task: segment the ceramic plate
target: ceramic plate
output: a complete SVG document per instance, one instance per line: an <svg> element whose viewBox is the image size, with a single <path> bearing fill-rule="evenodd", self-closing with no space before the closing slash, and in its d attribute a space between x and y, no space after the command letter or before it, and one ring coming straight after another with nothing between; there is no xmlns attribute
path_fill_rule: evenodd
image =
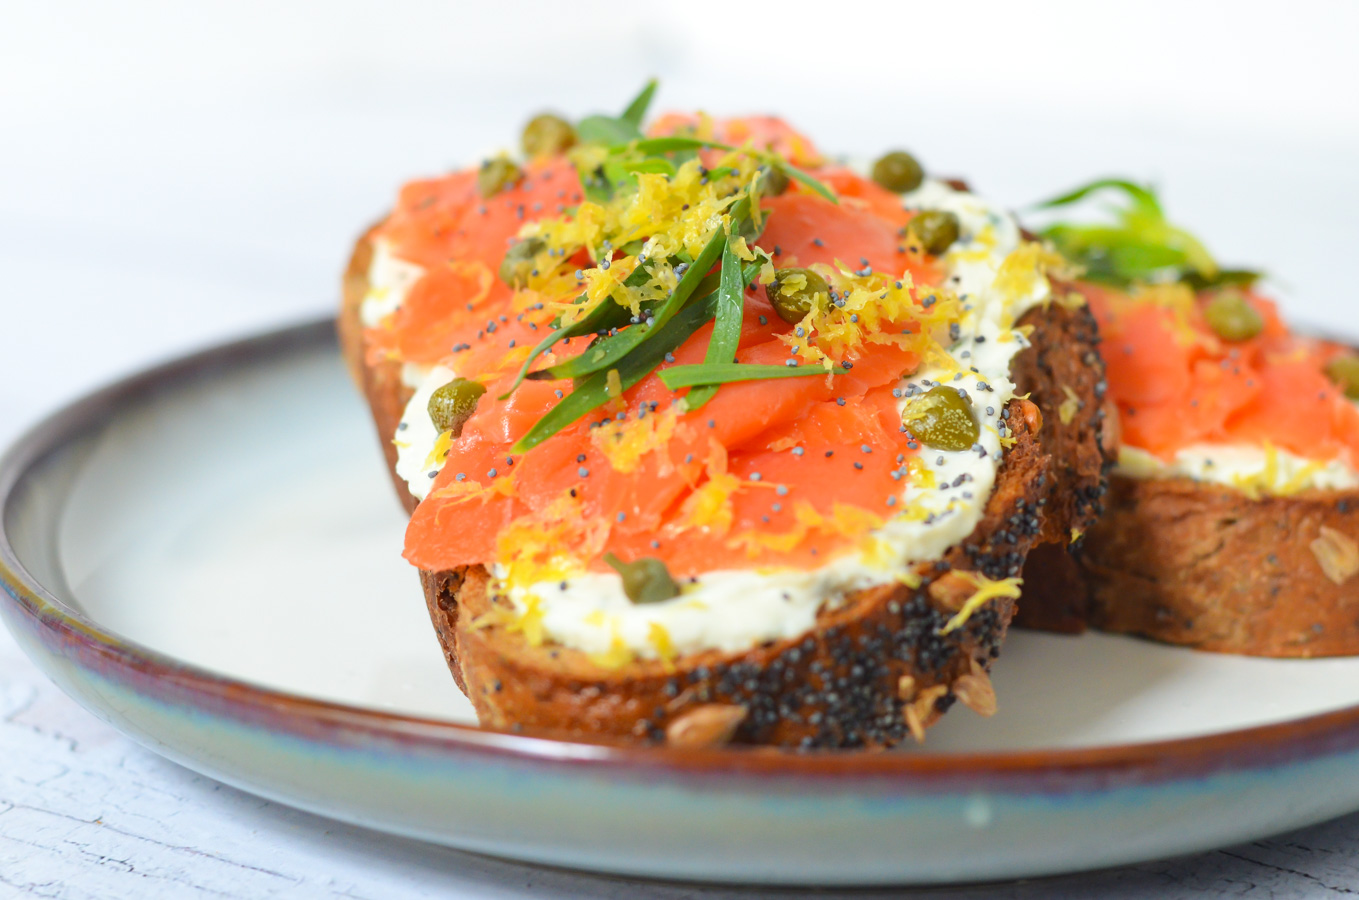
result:
<svg viewBox="0 0 1359 900"><path fill-rule="evenodd" d="M1064 872L1191 852L1283 831L1359 809L1359 660L1277 661L1208 655L1118 637L1013 634L996 669L1000 714L985 723L959 708L931 731L926 747L876 755L603 747L480 730L445 668L414 573L400 558L403 522L361 402L344 373L328 322L318 322L212 350L120 383L58 413L23 438L0 465L0 574L4 617L30 656L72 697L137 741L197 771L257 794L352 823L472 850L570 867L670 878L760 883L857 884L981 880Z"/></svg>

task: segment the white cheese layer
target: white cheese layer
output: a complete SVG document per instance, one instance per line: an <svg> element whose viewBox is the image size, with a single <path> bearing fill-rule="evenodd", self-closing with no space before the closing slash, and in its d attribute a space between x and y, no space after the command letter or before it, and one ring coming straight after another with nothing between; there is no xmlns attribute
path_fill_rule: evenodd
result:
<svg viewBox="0 0 1359 900"><path fill-rule="evenodd" d="M388 316L400 308L410 288L425 272L421 266L394 257L386 241L379 239L375 241L368 275L369 289L360 306L360 321L365 328L377 327Z"/></svg>
<svg viewBox="0 0 1359 900"><path fill-rule="evenodd" d="M416 392L408 402L392 441L397 450L396 471L407 483L413 495L423 500L441 466L429 458L439 436L427 412L430 394L454 378L454 372L443 366L432 367L406 362L402 369L402 382ZM400 308L412 286L424 273L423 267L395 257L386 241L379 239L375 241L368 273L368 290L360 305L360 321L365 328L377 327Z"/></svg>
<svg viewBox="0 0 1359 900"><path fill-rule="evenodd" d="M404 411L393 442L397 450L396 473L407 482L410 492L418 499L424 499L442 466L442 460L436 460L432 456L439 434L428 412L428 404L434 391L453 380L455 376L453 370L441 365L428 368L418 367L408 363L403 370L403 379L414 377L419 379L412 386L416 388Z"/></svg>
<svg viewBox="0 0 1359 900"><path fill-rule="evenodd" d="M848 592L901 579L920 565L937 559L975 530L994 487L1003 452L1004 409L1016 390L1009 376L1012 359L1029 344L1011 325L1025 312L1050 297L1048 281L1037 272L1026 295L1018 297L996 285L1001 263L1022 244L1018 225L1010 215L940 182L929 181L902 199L905 207L951 211L960 219L961 237L943 260L949 277L944 286L956 293L967 310L949 354L964 374L956 376L954 368L924 368L899 384L899 408L937 383L964 390L982 427L978 445L968 451L919 450L920 463L933 475L938 487L928 490L904 477L896 509L910 505L920 518L892 517L865 542L875 552L850 552L815 570L715 570L701 575L673 600L639 605L627 599L617 574L581 571L563 581L508 586L506 591L519 610L534 605L548 640L591 653L606 653L621 646L644 658L658 657L657 631L678 655L709 649L737 651L768 641L794 637L810 630L822 605L839 603ZM427 464L437 436L424 409L433 390L454 377L449 369L432 370L405 411L401 473L417 496L424 496L436 466ZM507 568L497 562L491 572L503 579Z"/></svg>
<svg viewBox="0 0 1359 900"><path fill-rule="evenodd" d="M1120 449L1116 473L1130 478L1143 479L1183 477L1197 481L1241 488L1277 495L1286 495L1309 489L1344 490L1359 487L1359 472L1341 460L1321 461L1309 460L1287 451L1248 444L1198 444L1179 450L1170 462L1136 447L1125 446Z"/></svg>

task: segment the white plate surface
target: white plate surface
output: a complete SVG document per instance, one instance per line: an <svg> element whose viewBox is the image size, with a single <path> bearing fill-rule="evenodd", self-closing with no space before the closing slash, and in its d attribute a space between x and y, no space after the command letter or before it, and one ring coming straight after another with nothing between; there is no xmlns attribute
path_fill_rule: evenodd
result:
<svg viewBox="0 0 1359 900"><path fill-rule="evenodd" d="M383 710L471 722L472 710L449 676L428 620L415 572L400 557L404 517L394 497L363 405L331 352L311 352L251 368L229 379L205 381L118 420L100 438L71 494L58 545L71 590L92 619L139 643L215 671L292 693ZM1017 631L1010 636L994 674L1001 712L986 721L959 707L928 734L929 749L962 752L1092 746L1187 737L1282 721L1359 704L1359 659L1267 660L1208 654L1101 634L1067 637Z"/></svg>

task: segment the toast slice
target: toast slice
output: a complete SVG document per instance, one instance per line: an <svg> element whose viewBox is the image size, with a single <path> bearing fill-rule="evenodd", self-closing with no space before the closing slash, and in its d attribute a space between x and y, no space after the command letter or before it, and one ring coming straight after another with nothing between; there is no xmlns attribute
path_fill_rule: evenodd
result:
<svg viewBox="0 0 1359 900"><path fill-rule="evenodd" d="M1033 555L1026 569L1025 602L1019 625L1071 633L1093 628L1216 652L1273 657L1313 657L1359 655L1359 491L1309 491L1300 495L1251 498L1239 490L1182 478L1142 479L1112 474L1105 516L1091 528L1079 549L1069 555L1056 548Z"/></svg>
<svg viewBox="0 0 1359 900"><path fill-rule="evenodd" d="M486 727L557 734L575 738L641 740L679 745L756 744L801 748L885 747L909 737L919 740L942 713L958 701L985 716L997 708L988 675L1016 609L1016 598L999 595L968 616L961 628L946 627L978 590L972 572L996 580L1018 576L1030 549L1048 542L1064 546L1073 530L1088 529L1102 510L1108 456L1104 444L1107 425L1097 323L1084 305L1052 304L1025 314L1033 346L1016 356L1010 375L1028 399L1011 401L1009 418L1016 443L1008 449L981 524L926 573L918 587L895 585L866 589L821 612L811 632L737 653L707 651L667 662L639 660L619 669L601 667L580 651L552 645L530 646L522 635L485 621L498 600L484 566L420 573L429 613L451 672ZM416 501L395 471L391 438L412 390L402 382L400 364L367 351L359 315L372 253L370 232L356 246L346 275L339 329L345 360L368 401L401 502L410 510ZM1075 396L1080 415L1063 416Z"/></svg>
<svg viewBox="0 0 1359 900"><path fill-rule="evenodd" d="M578 737L707 745L731 742L794 747L883 747L916 737L957 700L985 715L995 711L988 673L1013 614L1025 557L1037 543L1066 540L1098 515L1104 489L1102 374L1094 318L1050 279L1063 261L1019 232L1012 218L958 185L928 178L911 154L894 150L873 163L871 178L830 161L781 119L668 114L641 131L653 83L617 117L535 118L525 130L523 166L508 156L404 187L389 219L359 245L351 265L341 334L356 377L368 396L404 504L417 497L404 555L421 569L430 613L452 671L486 725Z"/></svg>
<svg viewBox="0 0 1359 900"><path fill-rule="evenodd" d="M1154 192L1129 182L1102 180L1053 201L1061 206L1097 191L1123 191L1138 214L1095 229L1065 222L1047 232L1103 281L1083 288L1096 306L1112 347L1109 394L1114 406L1109 422L1124 431L1121 465L1111 473L1106 513L1068 555L1055 545L1030 556L1019 625L1068 633L1093 628L1216 652L1275 657L1314 657L1359 654L1359 491L1351 461L1359 451L1359 414L1353 405L1358 358L1345 347L1291 335L1270 301L1251 288L1257 273L1218 268L1190 236L1198 256L1177 255L1186 244L1186 231L1162 226L1159 233L1180 235L1158 255L1119 257L1110 251L1124 238L1147 240L1139 225L1162 215ZM1181 261L1176 271L1146 271L1135 267L1146 258Z"/></svg>

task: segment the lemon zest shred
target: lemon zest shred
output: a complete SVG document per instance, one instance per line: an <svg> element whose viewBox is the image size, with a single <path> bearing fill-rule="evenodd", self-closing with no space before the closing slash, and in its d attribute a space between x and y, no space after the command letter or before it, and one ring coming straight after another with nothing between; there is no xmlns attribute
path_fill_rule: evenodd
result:
<svg viewBox="0 0 1359 900"><path fill-rule="evenodd" d="M964 625L972 615L990 600L1004 598L1016 599L1020 597L1023 579L1017 577L995 580L976 572L957 572L961 576L969 581L976 587L976 591L965 601L960 609L943 627L938 633L944 635L951 633Z"/></svg>
<svg viewBox="0 0 1359 900"><path fill-rule="evenodd" d="M527 643L532 647L541 646L544 640L543 612L541 599L537 594L528 593L517 601L518 612L517 621L509 627L509 631L522 633Z"/></svg>
<svg viewBox="0 0 1359 900"><path fill-rule="evenodd" d="M941 287L915 285L908 272L896 277L870 270L852 271L837 260L834 266L816 262L810 268L824 279L835 294L834 302L816 304L790 333L781 333L776 337L804 361L830 369L837 362L853 359L866 344L891 345L956 370L957 362L944 350L950 326L961 323L964 313L959 298ZM788 295L806 287L805 277L795 273L785 279L779 288Z"/></svg>
<svg viewBox="0 0 1359 900"><path fill-rule="evenodd" d="M1048 303L1054 303L1061 308L1074 311L1088 306L1088 300L1085 295L1077 291L1064 291L1050 296Z"/></svg>
<svg viewBox="0 0 1359 900"><path fill-rule="evenodd" d="M612 670L620 668L631 663L635 660L635 653L626 645L618 631L615 622L609 649L605 652L588 654L587 657L591 663L601 668Z"/></svg>
<svg viewBox="0 0 1359 900"><path fill-rule="evenodd" d="M715 440L710 439L708 456L705 462L707 480L694 490L681 505L679 522L681 529L704 529L723 536L730 529L734 516L730 496L743 485L740 479L727 471L727 450Z"/></svg>
<svg viewBox="0 0 1359 900"><path fill-rule="evenodd" d="M1261 496L1274 493L1278 472L1278 452L1272 443L1267 440L1261 445L1265 455L1265 464L1262 470L1251 474L1234 476L1232 480L1235 487L1252 500L1259 500Z"/></svg>
<svg viewBox="0 0 1359 900"><path fill-rule="evenodd" d="M923 583L923 579L919 573L912 569L907 569L896 574L896 580L908 588L912 590L918 589Z"/></svg>
<svg viewBox="0 0 1359 900"><path fill-rule="evenodd" d="M513 611L502 606L497 605L473 619L469 626L470 630L477 631L498 625L507 626L512 624L516 621L517 617Z"/></svg>
<svg viewBox="0 0 1359 900"><path fill-rule="evenodd" d="M754 253L750 250L744 238L740 236L736 236L729 240L729 244L732 250L733 254L743 261L748 262L753 261L755 257Z"/></svg>
<svg viewBox="0 0 1359 900"><path fill-rule="evenodd" d="M424 468L443 464L452 443L452 431L445 431L440 434L424 462Z"/></svg>
<svg viewBox="0 0 1359 900"><path fill-rule="evenodd" d="M1078 394L1069 385L1062 385L1065 398L1059 407L1058 412L1059 419L1063 425L1069 425L1075 418L1083 404Z"/></svg>
<svg viewBox="0 0 1359 900"><path fill-rule="evenodd" d="M1309 486L1313 477L1324 468L1322 464L1316 461L1310 461L1303 466L1278 489L1277 493L1283 496L1290 496L1300 492Z"/></svg>
<svg viewBox="0 0 1359 900"><path fill-rule="evenodd" d="M609 463L612 469L621 473L630 473L636 470L646 455L667 448L675 431L678 418L678 412L672 408L657 413L630 419L610 421L590 431L591 441ZM661 474L666 474L668 468L663 461Z"/></svg>
<svg viewBox="0 0 1359 900"><path fill-rule="evenodd" d="M593 558L602 552L609 530L609 523L586 516L579 497L571 498L569 491L563 493L542 510L519 517L503 528L497 540L497 559L505 561L504 582L513 587L524 587L541 582L556 581L576 575L582 570L581 560Z"/></svg>
<svg viewBox="0 0 1359 900"><path fill-rule="evenodd" d="M1309 487L1314 476L1324 468L1323 463L1313 460L1308 461L1281 483L1283 472L1282 458L1278 449L1269 440L1262 442L1266 465L1260 471L1250 474L1233 476L1232 485L1252 500L1257 500L1264 496L1291 496Z"/></svg>
<svg viewBox="0 0 1359 900"><path fill-rule="evenodd" d="M657 622L653 622L649 624L647 639L656 652L657 657L662 663L666 671L670 672L674 670L674 661L679 655L674 645L669 632L664 626Z"/></svg>
<svg viewBox="0 0 1359 900"><path fill-rule="evenodd" d="M880 569L889 569L895 566L899 559L899 555L888 541L878 537L870 537L865 543L863 554L864 562L869 566Z"/></svg>
<svg viewBox="0 0 1359 900"><path fill-rule="evenodd" d="M926 490L934 490L938 485L938 478L935 472L918 455L909 459L906 463L907 476L910 484L918 486Z"/></svg>
<svg viewBox="0 0 1359 900"><path fill-rule="evenodd" d="M1020 302L1048 289L1048 273L1064 270L1068 265L1065 259L1050 248L1033 241L1025 241L1002 261L993 282L993 287L1007 305Z"/></svg>

